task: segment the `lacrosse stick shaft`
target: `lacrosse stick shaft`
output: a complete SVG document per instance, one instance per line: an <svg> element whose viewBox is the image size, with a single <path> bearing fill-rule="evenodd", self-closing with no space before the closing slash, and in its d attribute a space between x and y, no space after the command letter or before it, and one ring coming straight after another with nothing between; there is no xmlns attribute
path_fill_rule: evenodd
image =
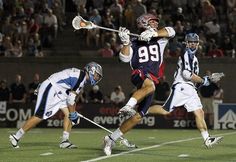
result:
<svg viewBox="0 0 236 162"><path fill-rule="evenodd" d="M119 30L114 29L100 26L96 25L96 28L100 28L101 29L110 31L119 33ZM131 33L128 35L138 37L140 36L137 34Z"/></svg>
<svg viewBox="0 0 236 162"><path fill-rule="evenodd" d="M91 120L79 113L77 114L82 118L95 125L101 128L109 133L113 133L113 132L106 128L102 126ZM125 138L121 137L119 138L122 140Z"/></svg>

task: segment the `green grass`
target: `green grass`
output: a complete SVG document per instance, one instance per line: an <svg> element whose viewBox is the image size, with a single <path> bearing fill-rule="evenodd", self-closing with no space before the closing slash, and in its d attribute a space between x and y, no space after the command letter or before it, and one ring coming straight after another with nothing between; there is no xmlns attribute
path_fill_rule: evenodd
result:
<svg viewBox="0 0 236 162"><path fill-rule="evenodd" d="M232 162L236 162L236 132L233 130L226 130L210 131L212 135L221 134L225 134L223 142L211 149L206 149L203 145L202 138L198 138L200 135L197 130L185 130L145 129L134 129L125 136L131 141L139 146L139 148L131 151L118 144L113 150L113 155L118 154L118 155L103 159L100 161L113 162L157 162ZM62 133L62 129L34 129L25 135L21 141L19 149L13 149L8 142L8 137L10 133L16 131L16 129L6 129L0 128L0 162L75 162L94 159L104 156L102 149L102 139L107 133L100 129L73 129L73 132L70 137L71 141L79 147L78 149L73 149L69 150L59 148L60 137ZM189 156L184 158L178 157L181 154L188 154ZM39 155L49 152L54 154L46 156ZM188 139L195 138L187 141L172 142L175 141ZM149 146L155 146L152 148Z"/></svg>

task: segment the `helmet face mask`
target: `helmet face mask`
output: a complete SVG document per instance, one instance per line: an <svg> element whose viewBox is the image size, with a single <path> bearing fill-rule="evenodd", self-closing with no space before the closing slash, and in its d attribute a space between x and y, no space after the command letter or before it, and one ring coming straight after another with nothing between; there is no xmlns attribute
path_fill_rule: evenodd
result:
<svg viewBox="0 0 236 162"><path fill-rule="evenodd" d="M141 16L137 18L137 27L142 29L146 29L145 30L151 27L152 28L157 28L158 26L159 19L155 16L151 14L145 14L141 15ZM155 21L150 21L153 20Z"/></svg>
<svg viewBox="0 0 236 162"><path fill-rule="evenodd" d="M89 76L90 84L93 85L97 84L102 78L103 76L102 67L98 64L95 62L91 62L87 64L84 69L85 69L85 70L88 74Z"/></svg>
<svg viewBox="0 0 236 162"><path fill-rule="evenodd" d="M185 36L185 41L188 49L189 48L192 52L196 52L197 49L199 44L199 36L195 33L190 33Z"/></svg>

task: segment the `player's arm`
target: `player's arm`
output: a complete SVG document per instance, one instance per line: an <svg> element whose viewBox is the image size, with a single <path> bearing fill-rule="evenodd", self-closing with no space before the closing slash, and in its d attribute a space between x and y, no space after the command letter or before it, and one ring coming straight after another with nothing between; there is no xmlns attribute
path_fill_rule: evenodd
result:
<svg viewBox="0 0 236 162"><path fill-rule="evenodd" d="M140 34L139 40L146 41L147 41L147 42L151 40L152 37L165 37L170 38L175 36L175 30L171 27L167 27L157 30L153 29L155 28L150 28L144 31Z"/></svg>
<svg viewBox="0 0 236 162"><path fill-rule="evenodd" d="M130 31L128 29L121 27L119 28L119 32L118 34L122 43L123 46L122 47L120 51L119 56L120 60L124 62L129 62L131 60L133 51L132 50L131 46L130 35L129 37Z"/></svg>
<svg viewBox="0 0 236 162"><path fill-rule="evenodd" d="M166 27L164 28L163 28L157 31L156 37L171 37L171 38L175 36L175 30L171 27Z"/></svg>
<svg viewBox="0 0 236 162"><path fill-rule="evenodd" d="M79 117L75 109L76 107L76 103L75 101L77 94L75 91L70 91L67 97L67 102L69 113L69 118L71 121L73 126L74 125L79 123Z"/></svg>
<svg viewBox="0 0 236 162"><path fill-rule="evenodd" d="M203 84L201 85L208 86L210 83L209 79L208 77L204 77L202 78L199 76L190 71L185 69L185 70L182 71L182 74L185 79L193 82L196 83Z"/></svg>

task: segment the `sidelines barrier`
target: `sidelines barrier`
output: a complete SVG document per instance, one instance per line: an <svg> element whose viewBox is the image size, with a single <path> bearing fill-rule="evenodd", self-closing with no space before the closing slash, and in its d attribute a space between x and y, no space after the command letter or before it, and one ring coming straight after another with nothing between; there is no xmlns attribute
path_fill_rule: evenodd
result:
<svg viewBox="0 0 236 162"><path fill-rule="evenodd" d="M185 109L181 108L177 108L171 115L167 116L155 116L149 115L143 118L141 122L135 128L196 128L196 124L192 113L187 113ZM90 119L103 126L107 128L116 128L125 120L121 119L116 115L120 107L109 104L94 104L90 103L88 104L81 104L77 107L77 111L85 116ZM33 115L34 111L34 104L8 104L5 102L0 102L0 127L9 127L7 128L16 127L20 127L29 117ZM60 111L49 119L44 121L37 126L39 127L63 127L63 120L64 114ZM83 128L96 128L96 126L84 120L82 118L80 124L74 127Z"/></svg>
<svg viewBox="0 0 236 162"><path fill-rule="evenodd" d="M231 103L233 104L219 104L219 106L214 108L214 129L236 129L236 104L234 103L235 104Z"/></svg>

